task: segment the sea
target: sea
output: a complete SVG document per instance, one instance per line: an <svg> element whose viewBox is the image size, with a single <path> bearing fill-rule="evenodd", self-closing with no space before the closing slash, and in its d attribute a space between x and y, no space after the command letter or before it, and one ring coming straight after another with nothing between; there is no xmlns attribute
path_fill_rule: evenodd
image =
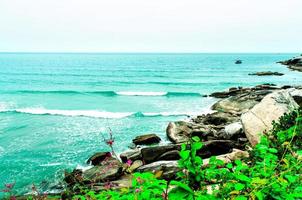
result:
<svg viewBox="0 0 302 200"><path fill-rule="evenodd" d="M278 85L302 85L302 72L291 71L286 67L275 62L288 59L299 54L294 53L288 54L245 54L156 53L0 53L0 190L4 188L4 184L15 183L14 192L23 193L30 190L33 183L44 192L61 181L65 170L87 167L86 161L94 152L109 151L108 146L104 142L111 129L114 137L114 148L117 153L127 150L132 144L132 139L139 135L153 133L159 135L162 139L160 145L168 143L165 131L169 122L179 120L187 120L189 116L194 116L209 112L211 106L217 99L203 96L213 92L226 90L231 87L241 86L246 87L266 83L272 83ZM247 74L260 71L274 71L284 73L284 76L251 76ZM234 64L237 59L242 60L242 64Z"/></svg>

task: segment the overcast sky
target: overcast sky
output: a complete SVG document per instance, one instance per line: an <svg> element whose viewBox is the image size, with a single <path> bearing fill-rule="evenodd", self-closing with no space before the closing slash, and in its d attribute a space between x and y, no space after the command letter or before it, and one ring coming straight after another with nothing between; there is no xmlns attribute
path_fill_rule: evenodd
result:
<svg viewBox="0 0 302 200"><path fill-rule="evenodd" d="M0 0L0 51L10 52L15 51L38 52L42 51L53 52L302 52L302 0Z"/></svg>

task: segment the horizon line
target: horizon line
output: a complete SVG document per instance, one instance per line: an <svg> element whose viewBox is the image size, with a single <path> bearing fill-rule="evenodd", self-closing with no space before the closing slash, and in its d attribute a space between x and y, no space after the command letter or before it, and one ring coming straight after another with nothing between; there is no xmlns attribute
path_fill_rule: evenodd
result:
<svg viewBox="0 0 302 200"><path fill-rule="evenodd" d="M128 51L123 52L115 51L110 52L100 51L0 51L0 54L65 54L114 54L301 54L302 56L301 52L253 52L243 51L245 52L197 52L199 51L191 52L185 52L161 51L158 52L154 51L138 52L132 51L126 52Z"/></svg>

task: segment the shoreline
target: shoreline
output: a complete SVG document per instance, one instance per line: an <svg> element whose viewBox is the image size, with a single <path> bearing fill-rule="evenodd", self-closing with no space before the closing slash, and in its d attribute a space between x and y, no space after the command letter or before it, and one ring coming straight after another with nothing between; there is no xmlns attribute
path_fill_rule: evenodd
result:
<svg viewBox="0 0 302 200"><path fill-rule="evenodd" d="M248 139L244 133L240 120L240 116L255 106L266 96L276 91L291 89L301 89L301 86L290 86L286 85L281 87L271 84L262 84L251 88L233 87L226 91L212 93L208 96L218 99L211 107L211 113L202 114L195 117L191 116L185 121L170 122L167 127L166 134L170 142L169 144L150 146L147 146L154 143L148 143L148 139L140 142L145 142L143 146L135 147L119 154L119 157L122 162L120 166L112 156L107 163L105 154L109 152L99 152L92 155L88 161L95 162L90 169L83 171L75 169L70 173L65 174L65 180L67 184L67 188L72 188L80 180L76 178L79 176L86 180L87 186L97 183L97 188L92 189L98 191L102 190L108 182L113 183L112 189L117 189L131 186L131 172L151 172L155 173L161 171L161 178L168 180L173 179L178 171L177 162L179 158L180 144L184 143L188 140L188 136L199 136L206 146L198 154L206 161L208 157L215 156L223 157L226 155L245 155L245 151L246 145L249 145ZM111 169L109 173L105 172L99 177L95 169L100 170L109 165L114 167L114 173ZM131 161L130 165L125 167L129 160ZM147 135L141 135L142 138ZM130 173L127 169L131 169ZM158 136L154 135L153 138Z"/></svg>

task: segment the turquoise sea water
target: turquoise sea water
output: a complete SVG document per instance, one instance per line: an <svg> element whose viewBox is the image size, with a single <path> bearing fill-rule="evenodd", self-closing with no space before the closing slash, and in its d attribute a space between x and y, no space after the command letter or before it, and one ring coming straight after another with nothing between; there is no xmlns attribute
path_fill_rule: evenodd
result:
<svg viewBox="0 0 302 200"><path fill-rule="evenodd" d="M291 71L275 62L292 57L296 54L23 54L1 53L0 58L0 188L5 183L17 182L15 188L19 193L28 190L33 182L45 188L58 180L62 177L64 169L71 169L77 166L85 166L86 159L95 152L108 150L102 139L100 132L106 133L109 126L114 133L116 150L120 152L126 150L135 136L146 133L156 133L162 137L162 143L167 142L165 131L168 122L183 119L188 115L194 115L206 112L215 99L202 97L202 95L236 86L252 86L263 83L274 83L280 85L288 84L295 85L302 84L302 73ZM266 77L248 76L249 73L268 70L282 72L287 74L281 77ZM244 64L238 65L234 64L235 59L242 59Z"/></svg>

